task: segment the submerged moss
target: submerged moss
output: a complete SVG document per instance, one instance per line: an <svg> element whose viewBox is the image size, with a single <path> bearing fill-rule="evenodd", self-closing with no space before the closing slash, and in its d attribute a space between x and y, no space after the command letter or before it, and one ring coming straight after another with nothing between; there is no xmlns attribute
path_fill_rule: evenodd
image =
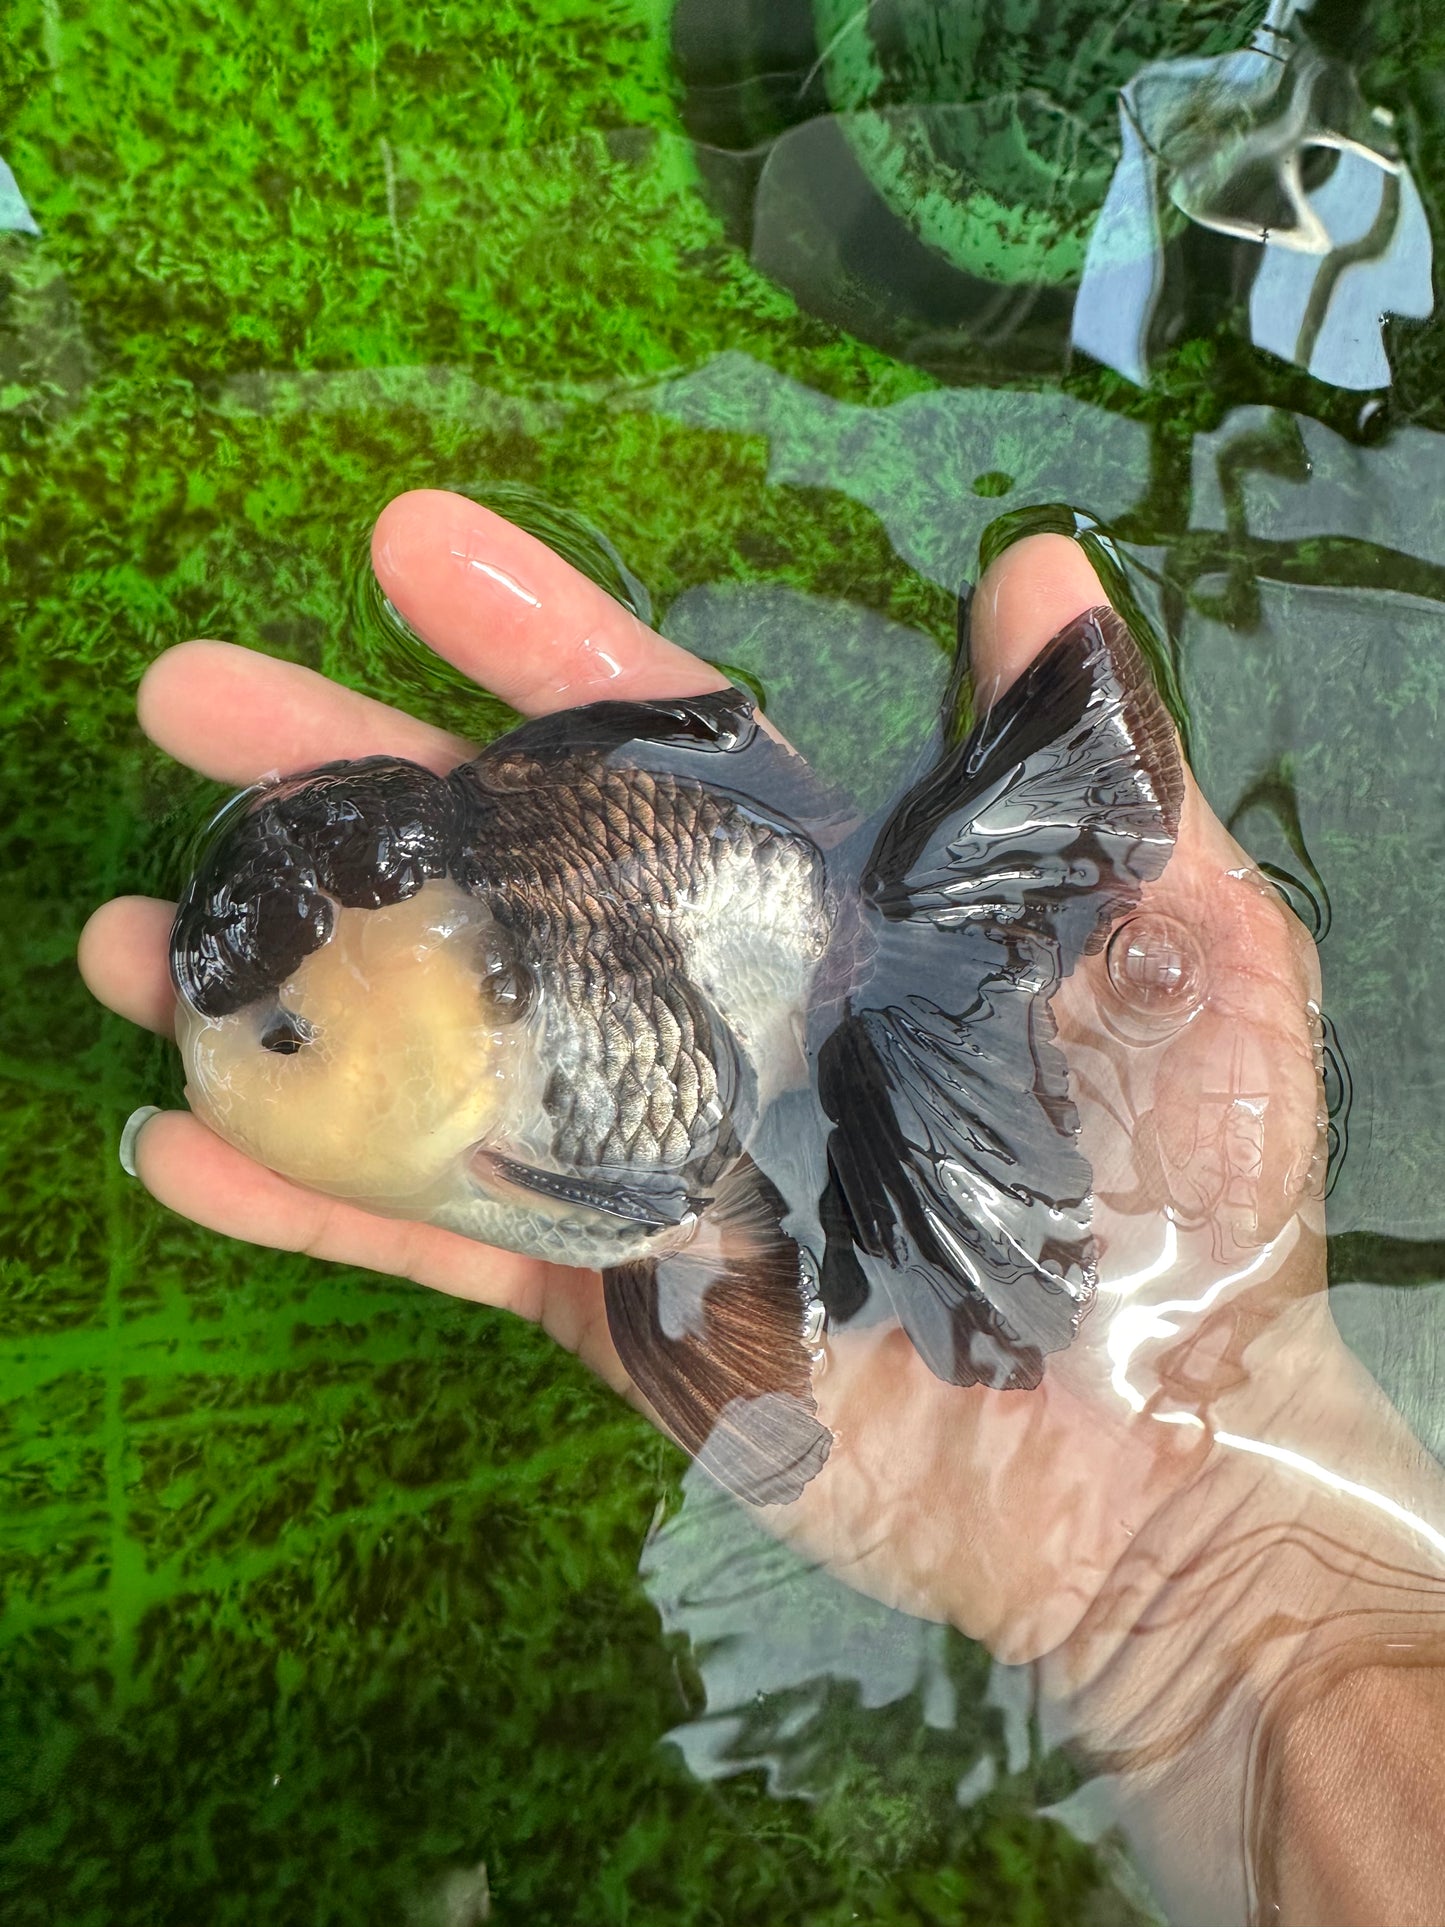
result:
<svg viewBox="0 0 1445 1927"><path fill-rule="evenodd" d="M908 742L953 638L953 594L990 516L1067 498L1117 526L1141 601L1178 649L1216 584L1325 579L1369 553L1260 535L1257 503L1203 519L1190 508L1195 452L1233 401L1315 414L1347 433L1356 407L1220 337L1181 346L1148 396L1082 369L1036 391L980 349L975 392L958 396L809 318L749 265L700 188L673 97L665 0L489 0L445 5L18 0L9 13L0 143L43 233L0 235L0 592L4 731L0 1377L5 1592L0 1611L0 1893L15 1924L436 1922L475 1918L546 1922L1050 1922L1134 1918L1103 1862L1036 1810L1070 1790L1059 1762L1013 1757L983 1699L987 1664L959 1639L947 1643L959 1717L935 1729L911 1697L871 1710L840 1688L813 1710L808 1798L775 1796L758 1766L704 1783L661 1740L699 1709L691 1659L662 1637L636 1568L647 1521L675 1492L680 1459L533 1331L400 1285L218 1240L166 1216L120 1174L115 1143L133 1105L175 1094L168 1052L93 1008L73 975L73 944L89 908L112 892L173 888L184 836L211 795L139 741L133 690L158 651L188 634L221 634L322 669L484 736L506 721L497 703L417 681L360 587L366 530L389 496L414 484L525 488L590 520L692 642L760 678L783 721L844 768ZM1348 971L1368 1015L1398 995L1378 944L1379 886L1354 909ZM1251 647L1249 601L1224 611L1247 661L1232 685L1251 716L1308 668ZM1406 404L1431 427L1442 396L1437 328L1398 333ZM1442 596L1435 510L1407 560L1420 598ZM1441 1007L1437 967L1421 955L1408 988L1425 1017ZM1371 865L1330 821L1331 859L1365 888ZM908 649L908 675L879 677L868 650ZM1406 115L1415 79L1381 66Z"/></svg>

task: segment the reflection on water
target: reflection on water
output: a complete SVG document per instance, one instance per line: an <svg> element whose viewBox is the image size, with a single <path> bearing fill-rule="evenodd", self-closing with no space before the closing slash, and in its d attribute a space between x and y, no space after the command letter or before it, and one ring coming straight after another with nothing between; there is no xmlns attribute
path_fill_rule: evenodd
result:
<svg viewBox="0 0 1445 1927"><path fill-rule="evenodd" d="M1247 50L1210 59L1183 59L1145 67L1122 90L1119 113L1121 155L1093 236L1073 316L1073 343L1138 382L1147 380L1152 336L1190 302L1187 285L1170 289L1170 254L1178 237L1165 222L1170 206L1199 228L1250 245L1257 260L1232 257L1222 272L1249 279L1249 328L1254 344L1301 365L1322 381L1352 389L1387 387L1391 375L1381 333L1387 315L1427 318L1433 307L1431 237L1421 197L1399 153L1390 113L1367 107L1350 70L1318 53L1300 33L1310 0L1276 0Z"/></svg>
<svg viewBox="0 0 1445 1927"><path fill-rule="evenodd" d="M1202 784L1226 818L1243 812L1238 829L1259 855L1301 874L1288 842L1252 803L1263 773L1289 767L1300 840L1328 890L1333 922L1321 949L1326 998L1354 1085L1350 1147L1331 1200L1330 1227L1337 1236L1360 1228L1432 1240L1445 1233L1437 1176L1444 1160L1445 1051L1438 981L1422 961L1444 937L1445 883L1433 852L1434 826L1445 821L1445 793L1437 747L1442 697L1438 603L1382 590L1267 581L1257 584L1257 618L1244 630L1213 613L1190 613L1183 652L1185 689L1199 727L1195 762ZM1324 519L1334 499L1326 478Z"/></svg>
<svg viewBox="0 0 1445 1927"><path fill-rule="evenodd" d="M640 1571L665 1633L686 1637L705 1701L696 1714L669 1733L693 1772L711 1779L762 1768L776 1792L817 1795L828 1779L828 1725L837 1719L834 1690L839 1687L866 1710L915 1699L924 1725L945 1732L964 1725L983 1741L975 1704L985 1676L941 1625L909 1617L852 1591L800 1559L693 1467L683 1479L683 1506L649 1535ZM977 1761L963 1759L963 1775L971 1784Z"/></svg>
<svg viewBox="0 0 1445 1927"><path fill-rule="evenodd" d="M1389 427L1378 444L1362 444L1305 415L1258 407L1232 409L1218 428L1193 439L1190 528L1234 534L1244 577L1266 562L1287 567L1292 546L1315 543L1318 569L1331 559L1319 549L1321 538L1340 537L1358 545L1354 572L1362 582L1397 583L1403 558L1433 564L1434 576L1418 571L1418 585L1428 592L1445 585L1445 526L1437 506L1445 494L1445 435L1405 422Z"/></svg>
<svg viewBox="0 0 1445 1927"><path fill-rule="evenodd" d="M0 157L0 229L33 235L41 233L39 227L26 203L12 169L4 159Z"/></svg>
<svg viewBox="0 0 1445 1927"><path fill-rule="evenodd" d="M812 311L948 376L972 343L994 346L1016 364L1054 364L1071 344L1141 384L1159 351L1238 308L1252 343L1348 390L1389 385L1383 330L1387 316L1428 318L1433 306L1430 227L1389 110L1366 102L1351 68L1309 39L1310 0L1181 8L1044 10L1033 28L982 3L947 8L922 0L861 6L824 0L813 9L680 6L673 27L692 131L705 146L704 167L757 265ZM1072 39L1073 57L1061 71L1050 32Z"/></svg>
<svg viewBox="0 0 1445 1927"><path fill-rule="evenodd" d="M673 32L688 127L704 148L703 172L754 262L810 310L951 379L963 379L972 346L990 344L1016 365L1057 366L1067 351L1069 315L1115 158L1116 96L1142 66L1184 56L1211 56L1244 46L1263 13L1263 0L1210 0L1105 10L1074 0L1036 9L914 0L784 0L767 8L684 0L674 13Z"/></svg>
<svg viewBox="0 0 1445 1927"><path fill-rule="evenodd" d="M975 575L982 534L1005 508L1067 501L1102 523L1118 522L1135 506L1147 482L1149 437L1146 427L1065 393L991 389L929 390L882 407L862 407L838 401L754 360L728 353L666 384L643 399L661 414L715 432L766 437L769 484L839 489L867 506L881 521L900 560L952 592Z"/></svg>
<svg viewBox="0 0 1445 1927"><path fill-rule="evenodd" d="M848 600L806 595L785 585L720 583L691 587L666 610L665 633L759 690L769 712L789 718L790 739L822 776L871 812L897 792L899 772L915 765L933 738L949 670L948 657L932 637ZM815 664L825 654L832 667L830 701L817 705Z"/></svg>

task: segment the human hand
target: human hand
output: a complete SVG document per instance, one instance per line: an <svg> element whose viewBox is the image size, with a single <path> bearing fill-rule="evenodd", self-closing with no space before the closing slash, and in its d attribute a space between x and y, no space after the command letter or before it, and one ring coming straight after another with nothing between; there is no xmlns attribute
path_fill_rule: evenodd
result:
<svg viewBox="0 0 1445 1927"><path fill-rule="evenodd" d="M1263 1641L1237 1586L1216 1581L1236 1546L1249 1567L1309 1523L1385 1566L1399 1549L1400 1521L1376 1506L1362 1533L1317 1519L1340 1498L1280 1454L1380 1487L1393 1504L1420 1470L1411 1443L1335 1339L1324 1302L1316 958L1304 934L1189 782L1175 855L1107 951L1085 961L1054 1001L1095 1186L1101 1293L1074 1347L1049 1360L1042 1387L1032 1394L943 1385L894 1326L835 1332L817 1390L821 1417L838 1439L829 1463L793 1506L769 1510L768 1523L852 1582L912 1611L949 1619L1009 1660L1041 1659L1077 1733L1116 1748L1147 1706L1153 1751L1173 1745L1158 1716L1186 1735L1213 1682L1205 1665L1182 1666L1178 1638L1140 1637L1141 1628L1182 1611L1235 1652L1258 1700L1289 1665L1299 1642ZM718 674L655 635L540 544L461 498L425 491L393 502L378 523L373 556L384 592L437 651L528 714L604 697L667 697L720 686ZM598 1275L540 1263L304 1191L247 1160L186 1114L148 1121L133 1149L139 1177L161 1201L217 1231L399 1275L532 1318L621 1392L632 1392L607 1330ZM387 752L445 771L469 754L467 745L301 669L216 643L191 643L159 659L140 689L141 723L161 746L204 773L235 784L340 758ZM981 706L1102 591L1080 549L1058 538L1036 538L1013 548L979 586L974 623L975 673ZM81 967L95 994L121 1013L168 1033L175 1012L166 959L172 906L126 898L97 912L82 938ZM1290 1605L1313 1627L1337 1593L1309 1571L1291 1578Z"/></svg>

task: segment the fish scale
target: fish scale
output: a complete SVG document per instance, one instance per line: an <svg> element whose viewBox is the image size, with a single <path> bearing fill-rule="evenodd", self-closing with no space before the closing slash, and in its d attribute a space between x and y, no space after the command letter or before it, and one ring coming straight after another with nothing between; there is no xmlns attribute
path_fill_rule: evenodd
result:
<svg viewBox="0 0 1445 1927"><path fill-rule="evenodd" d="M710 1181L734 1149L713 1042L693 985L711 989L698 958L721 916L767 926L780 920L775 896L785 899L794 920L800 900L820 916L820 877L814 847L683 777L616 771L582 759L566 759L539 770L525 787L506 772L484 783L485 892L540 966L539 987L553 1018L549 1043L554 1062L543 1096L553 1127L550 1155L560 1166L607 1170L641 1165L676 1171L700 1186ZM634 1083L639 1096L623 1119L623 1078Z"/></svg>

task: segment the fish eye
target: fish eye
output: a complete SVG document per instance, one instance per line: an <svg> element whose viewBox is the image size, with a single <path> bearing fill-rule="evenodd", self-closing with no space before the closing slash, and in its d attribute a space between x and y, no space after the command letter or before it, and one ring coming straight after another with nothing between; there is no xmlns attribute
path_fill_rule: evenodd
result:
<svg viewBox="0 0 1445 1927"><path fill-rule="evenodd" d="M490 937L483 954L482 977L484 991L497 1017L504 1022L516 1021L528 1013L533 1004L536 988L533 973L516 955L509 943L494 932Z"/></svg>
<svg viewBox="0 0 1445 1927"><path fill-rule="evenodd" d="M262 1048L281 1055L294 1055L310 1042L313 1034L309 1025L298 1015L283 1008L278 1010L268 1022L260 1037Z"/></svg>

